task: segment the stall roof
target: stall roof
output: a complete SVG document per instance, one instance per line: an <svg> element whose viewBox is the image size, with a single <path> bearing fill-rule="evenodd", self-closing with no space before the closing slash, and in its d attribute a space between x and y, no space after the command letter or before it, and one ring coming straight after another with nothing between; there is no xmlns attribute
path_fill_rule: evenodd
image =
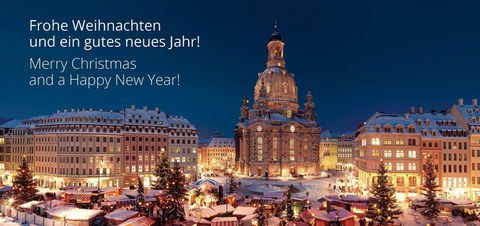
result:
<svg viewBox="0 0 480 226"><path fill-rule="evenodd" d="M99 210L83 209L77 209L79 208L67 213L66 217L65 215L66 220L79 221L87 221L94 218L99 215L103 213L103 210Z"/></svg>
<svg viewBox="0 0 480 226"><path fill-rule="evenodd" d="M234 207L229 204L222 204L224 205L219 205L211 207L214 211L220 214L226 213L229 212L233 212L235 209L235 207Z"/></svg>
<svg viewBox="0 0 480 226"><path fill-rule="evenodd" d="M126 221L121 224L117 225L120 226L134 226L132 225L139 226L150 226L154 224L156 222L152 219L147 217L135 217L137 218L132 218Z"/></svg>
<svg viewBox="0 0 480 226"><path fill-rule="evenodd" d="M105 218L114 220L123 221L127 220L128 219L137 215L138 213L137 211L133 211L121 209L116 209L116 210L110 213L105 215Z"/></svg>
<svg viewBox="0 0 480 226"><path fill-rule="evenodd" d="M245 216L253 214L256 212L257 208L253 207L247 207L239 206L233 211L233 215L240 215Z"/></svg>

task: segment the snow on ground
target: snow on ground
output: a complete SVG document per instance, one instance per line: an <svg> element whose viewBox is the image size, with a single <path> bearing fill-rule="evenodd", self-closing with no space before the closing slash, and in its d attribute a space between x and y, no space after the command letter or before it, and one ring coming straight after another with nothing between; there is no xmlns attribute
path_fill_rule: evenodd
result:
<svg viewBox="0 0 480 226"><path fill-rule="evenodd" d="M14 223L14 219L9 217L2 217L4 216L0 217L0 226L26 226L30 225L28 223L22 224L15 222Z"/></svg>

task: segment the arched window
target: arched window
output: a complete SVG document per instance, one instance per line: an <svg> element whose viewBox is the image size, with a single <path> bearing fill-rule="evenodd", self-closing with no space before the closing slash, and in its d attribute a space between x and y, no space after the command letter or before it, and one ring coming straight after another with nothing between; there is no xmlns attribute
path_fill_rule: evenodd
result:
<svg viewBox="0 0 480 226"><path fill-rule="evenodd" d="M295 141L292 137L289 142L289 149L290 161L295 161Z"/></svg>
<svg viewBox="0 0 480 226"><path fill-rule="evenodd" d="M263 139L260 137L258 137L257 140L257 160L259 161L263 161Z"/></svg>
<svg viewBox="0 0 480 226"><path fill-rule="evenodd" d="M272 153L273 162L274 161L278 161L278 139L275 137L274 136L272 143L273 148Z"/></svg>

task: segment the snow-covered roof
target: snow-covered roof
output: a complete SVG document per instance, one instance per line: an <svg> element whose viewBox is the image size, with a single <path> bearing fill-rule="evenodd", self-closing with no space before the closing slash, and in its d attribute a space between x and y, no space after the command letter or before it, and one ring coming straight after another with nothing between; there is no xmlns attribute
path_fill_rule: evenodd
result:
<svg viewBox="0 0 480 226"><path fill-rule="evenodd" d="M21 122L23 121L19 120L13 119L15 120L11 120L4 123L0 125L0 128L13 128L21 124Z"/></svg>
<svg viewBox="0 0 480 226"><path fill-rule="evenodd" d="M235 146L235 140L232 138L226 138L214 137L210 139L207 146L211 148L216 147L230 147L234 148Z"/></svg>
<svg viewBox="0 0 480 226"><path fill-rule="evenodd" d="M68 214L74 212L77 208L73 206L69 205L65 206L66 205L60 205L62 206L57 206L49 209L45 212L51 216L59 218L63 218Z"/></svg>
<svg viewBox="0 0 480 226"><path fill-rule="evenodd" d="M208 218L218 215L218 213L216 211L209 207L205 207L207 208L203 208L201 211L202 215L201 213L202 218Z"/></svg>
<svg viewBox="0 0 480 226"><path fill-rule="evenodd" d="M226 222L237 222L238 224L238 219L235 217L217 217L213 219L212 219L211 223Z"/></svg>
<svg viewBox="0 0 480 226"><path fill-rule="evenodd" d="M446 136L443 136L442 131L464 131L464 138L467 134L466 132L453 116L449 113L434 113L436 114L428 113L424 113L422 114L410 114L410 118L415 121L415 125L417 129L421 134L422 137L442 137L446 138Z"/></svg>
<svg viewBox="0 0 480 226"><path fill-rule="evenodd" d="M116 210L110 213L105 215L105 218L114 220L123 221L127 220L128 219L137 215L138 213L137 211L133 211L121 209L116 209Z"/></svg>
<svg viewBox="0 0 480 226"><path fill-rule="evenodd" d="M20 204L20 208L29 209L30 209L35 206L43 202L41 201L30 201L28 202L21 205Z"/></svg>
<svg viewBox="0 0 480 226"><path fill-rule="evenodd" d="M81 209L78 208L74 210L67 213L65 217L66 220L75 221L87 221L94 218L99 215L103 213L103 210L82 209Z"/></svg>
<svg viewBox="0 0 480 226"><path fill-rule="evenodd" d="M233 215L241 215L245 216L253 214L256 212L257 208L253 207L247 207L239 206L233 211Z"/></svg>
<svg viewBox="0 0 480 226"><path fill-rule="evenodd" d="M117 225L120 226L133 226L131 225L140 226L149 226L154 224L155 222L154 220L147 217L135 217L137 218L132 218L126 221L121 224Z"/></svg>
<svg viewBox="0 0 480 226"><path fill-rule="evenodd" d="M226 213L229 212L233 212L235 209L235 207L234 207L229 204L225 204L221 205L213 206L211 208L216 212L220 214Z"/></svg>

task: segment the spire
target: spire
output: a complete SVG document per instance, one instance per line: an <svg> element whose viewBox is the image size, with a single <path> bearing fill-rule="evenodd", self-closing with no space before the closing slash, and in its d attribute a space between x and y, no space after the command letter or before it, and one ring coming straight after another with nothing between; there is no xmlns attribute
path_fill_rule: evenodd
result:
<svg viewBox="0 0 480 226"><path fill-rule="evenodd" d="M269 41L282 41L282 38L278 31L278 29L277 20L275 20L274 28L274 32L273 32L272 36L271 36Z"/></svg>
<svg viewBox="0 0 480 226"><path fill-rule="evenodd" d="M245 94L243 98L242 105L240 109L240 121L243 122L247 120L248 120L249 114L249 109L250 111L249 105L249 101L246 94Z"/></svg>
<svg viewBox="0 0 480 226"><path fill-rule="evenodd" d="M316 121L317 119L317 117L315 111L315 105L313 100L313 96L310 87L306 96L306 101L304 105L304 116L305 120L310 121Z"/></svg>

